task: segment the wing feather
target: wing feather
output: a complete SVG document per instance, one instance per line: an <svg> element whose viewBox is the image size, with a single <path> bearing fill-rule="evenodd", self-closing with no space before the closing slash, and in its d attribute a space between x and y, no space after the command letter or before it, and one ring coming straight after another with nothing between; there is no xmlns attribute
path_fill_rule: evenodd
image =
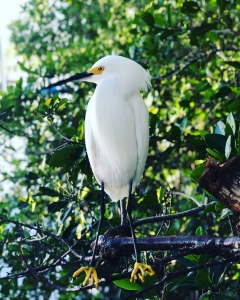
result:
<svg viewBox="0 0 240 300"><path fill-rule="evenodd" d="M134 115L137 145L137 151L138 161L136 171L133 182L133 191L140 182L144 170L147 158L149 146L149 115L147 107L143 99L142 99L139 94L139 97L134 97L131 102L133 106Z"/></svg>
<svg viewBox="0 0 240 300"><path fill-rule="evenodd" d="M124 95L124 90L119 89L119 85L116 81L104 79L97 87L94 94L89 103L87 110L85 122L85 138L87 151L90 163L94 174L99 184L104 181L105 190L114 202L127 196L128 194L130 180L133 179L133 189L139 184L145 166L148 150L148 142L149 138L148 127L148 113L146 105L140 95L135 95L129 98Z"/></svg>

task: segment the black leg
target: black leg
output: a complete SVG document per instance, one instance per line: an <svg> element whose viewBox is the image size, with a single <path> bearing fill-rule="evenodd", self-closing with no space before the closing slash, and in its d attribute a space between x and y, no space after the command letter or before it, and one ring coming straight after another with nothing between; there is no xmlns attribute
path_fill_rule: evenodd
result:
<svg viewBox="0 0 240 300"><path fill-rule="evenodd" d="M101 185L101 202L100 217L97 232L97 234L94 247L93 253L91 261L89 265L91 267L95 267L95 258L96 250L98 243L99 235L102 223L104 216L105 211L104 194L104 182L102 182Z"/></svg>
<svg viewBox="0 0 240 300"><path fill-rule="evenodd" d="M126 206L126 202L125 199L121 199L123 200L120 200L120 205L121 221L121 225L128 225L127 214Z"/></svg>
<svg viewBox="0 0 240 300"><path fill-rule="evenodd" d="M133 222L131 213L132 209L131 204L132 185L132 181L131 179L129 186L129 190L128 203L127 210L129 218L131 231L134 245L134 247L136 262L138 262L139 264L140 260L140 256L137 250L136 239L136 238L133 226Z"/></svg>

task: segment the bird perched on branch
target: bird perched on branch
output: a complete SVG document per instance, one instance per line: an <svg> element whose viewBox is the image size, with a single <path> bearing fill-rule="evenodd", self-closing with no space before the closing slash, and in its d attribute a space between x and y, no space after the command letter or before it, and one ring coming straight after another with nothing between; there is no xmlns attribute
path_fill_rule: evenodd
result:
<svg viewBox="0 0 240 300"><path fill-rule="evenodd" d="M78 276L81 272L86 272L86 277L83 284L84 286L91 277L91 283L98 287L98 277L95 268L95 253L102 221L105 212L104 199L104 190L114 202L120 200L128 196L128 203L127 210L133 239L136 261L131 276L131 281L135 280L136 276L144 281L145 271L150 275L155 274L150 265L141 264L139 252L137 250L136 240L131 213L131 195L135 188L140 182L145 166L148 151L149 139L148 111L139 91L146 91L150 85L151 75L137 63L127 58L119 56L106 56L99 60L87 71L75 75L51 85L47 88L79 79L85 81L96 83L97 86L93 95L88 104L85 121L85 137L87 153L94 175L101 187L101 211L96 241L91 262L88 267L82 267L72 275L74 277ZM124 209L123 203L120 209ZM127 216L123 212L121 216Z"/></svg>

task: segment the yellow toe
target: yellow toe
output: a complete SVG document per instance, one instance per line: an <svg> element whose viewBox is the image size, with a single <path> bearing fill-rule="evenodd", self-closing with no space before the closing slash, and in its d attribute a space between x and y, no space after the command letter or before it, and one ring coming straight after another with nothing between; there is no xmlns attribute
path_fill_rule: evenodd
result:
<svg viewBox="0 0 240 300"><path fill-rule="evenodd" d="M81 268L74 272L73 277L74 278L78 276L81 272L85 272L86 274L83 284L84 287L90 279L90 284L94 284L95 282L96 289L98 289L99 281L97 273L95 268L93 267L81 267Z"/></svg>
<svg viewBox="0 0 240 300"><path fill-rule="evenodd" d="M155 273L150 265L147 265L142 263L136 262L134 266L134 268L131 274L130 281L131 282L136 281L137 278L140 278L141 281L144 282L145 276L145 272L149 275L151 276L155 274Z"/></svg>

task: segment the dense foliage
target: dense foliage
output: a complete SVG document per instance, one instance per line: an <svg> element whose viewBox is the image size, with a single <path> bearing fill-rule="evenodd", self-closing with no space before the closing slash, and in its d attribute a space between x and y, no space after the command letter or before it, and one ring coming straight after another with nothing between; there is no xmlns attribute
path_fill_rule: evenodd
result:
<svg viewBox="0 0 240 300"><path fill-rule="evenodd" d="M65 300L68 287L67 299L116 299L147 287L162 279L166 271L179 271L191 266L196 266L219 259L212 256L191 254L159 269L156 276L149 278L143 285L139 282L131 285L127 279L117 282L100 285L99 292L85 289L80 291L83 275L74 281L70 277L80 264L81 256L91 256L90 245L94 239L99 212L99 187L92 175L84 146L84 118L87 104L94 90L94 84L76 82L52 91L43 90L45 86L59 79L87 69L100 58L109 54L123 55L137 61L152 74L152 88L143 95L149 108L150 118L150 143L148 160L141 184L134 192L133 219L141 219L152 216L186 211L213 200L197 183L204 166L191 177L191 172L203 163L209 155L214 156L219 162L239 153L238 136L240 117L239 7L236 0L185 1L145 0L121 1L114 0L88 1L60 0L56 1L28 0L22 9L22 17L11 24L12 38L18 52L25 59L20 68L28 73L27 83L20 78L15 87L9 87L8 94L0 102L0 132L2 148L1 156L9 166L9 170L2 173L2 188L0 202L0 273L0 298L37 299L41 295L45 300L51 296ZM239 264L229 262L224 264L197 270L174 277L168 281L169 285L161 285L144 294L143 298L158 299L216 299L238 299ZM218 204L214 205L206 211L165 222L145 224L137 228L137 237L206 235L227 237L233 235L229 221L233 216L229 210ZM120 222L118 203L114 203L107 199L104 227L102 233ZM118 265L99 265L99 277L127 271L124 257ZM235 126L235 131L220 132L224 137L219 139L212 135L218 121ZM150 258L161 259L177 253L166 251L143 254L143 259L151 262ZM23 141L25 152L21 157L17 157L18 145L17 135ZM129 257L129 271L134 261L134 257ZM229 146L228 136L232 136L233 148ZM222 128L218 122L218 131Z"/></svg>

